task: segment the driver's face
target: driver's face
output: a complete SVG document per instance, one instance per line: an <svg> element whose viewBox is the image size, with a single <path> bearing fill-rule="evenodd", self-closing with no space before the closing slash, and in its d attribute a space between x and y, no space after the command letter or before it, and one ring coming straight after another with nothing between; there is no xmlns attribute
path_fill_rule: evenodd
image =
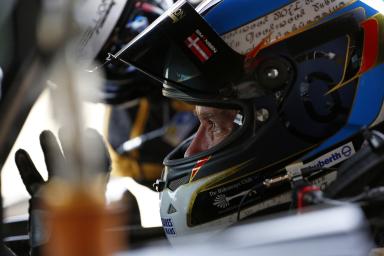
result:
<svg viewBox="0 0 384 256"><path fill-rule="evenodd" d="M238 111L236 110L229 110L210 107L196 106L195 108L195 112L200 122L200 125L191 143L185 152L184 157L188 157L190 156L209 149L219 143L231 133L234 127L234 120Z"/></svg>

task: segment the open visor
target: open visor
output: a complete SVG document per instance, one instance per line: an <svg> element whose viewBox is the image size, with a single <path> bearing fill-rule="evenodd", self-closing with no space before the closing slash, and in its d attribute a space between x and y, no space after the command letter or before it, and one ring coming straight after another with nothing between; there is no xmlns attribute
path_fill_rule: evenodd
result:
<svg viewBox="0 0 384 256"><path fill-rule="evenodd" d="M242 71L243 56L233 51L193 8L190 4L185 1L179 1L161 16L136 38L113 57L118 60L133 66L155 79L165 84L178 89L190 95L209 98L216 97L227 87L232 84L241 77Z"/></svg>

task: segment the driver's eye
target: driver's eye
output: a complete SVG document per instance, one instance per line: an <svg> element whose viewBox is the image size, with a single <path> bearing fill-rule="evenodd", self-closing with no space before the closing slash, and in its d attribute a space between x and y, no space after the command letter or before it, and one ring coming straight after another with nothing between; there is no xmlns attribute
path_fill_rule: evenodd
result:
<svg viewBox="0 0 384 256"><path fill-rule="evenodd" d="M208 120L207 123L210 130L214 130L217 126L216 123L211 120Z"/></svg>
<svg viewBox="0 0 384 256"><path fill-rule="evenodd" d="M215 134L220 133L221 130L222 132L222 130L219 123L216 122L211 120L207 120L206 122L207 128L210 133Z"/></svg>

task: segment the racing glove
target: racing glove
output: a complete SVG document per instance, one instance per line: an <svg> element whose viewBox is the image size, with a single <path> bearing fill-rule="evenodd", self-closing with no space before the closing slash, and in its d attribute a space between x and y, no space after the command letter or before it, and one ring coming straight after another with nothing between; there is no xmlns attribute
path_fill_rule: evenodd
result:
<svg viewBox="0 0 384 256"><path fill-rule="evenodd" d="M73 167L73 161L71 164L71 153L66 139L69 134L65 133L65 129L59 129L59 137L60 145L55 136L50 130L43 131L40 135L40 143L44 156L45 162L47 167L48 177L47 181L44 180L35 166L28 153L24 149L19 149L15 155L15 161L21 177L26 189L30 195L28 214L29 213L28 227L30 239L30 254L33 256L41 255L41 248L49 239L49 230L43 227L43 221L44 215L49 214L42 208L42 196L41 189L44 185L60 173L62 174L66 170L61 168L69 168ZM84 134L85 138L84 143L88 150L84 160L85 168L89 169L102 171L106 176L107 181L110 171L110 162L108 153L102 138L96 130L92 129L87 129ZM61 143L62 151L60 147Z"/></svg>

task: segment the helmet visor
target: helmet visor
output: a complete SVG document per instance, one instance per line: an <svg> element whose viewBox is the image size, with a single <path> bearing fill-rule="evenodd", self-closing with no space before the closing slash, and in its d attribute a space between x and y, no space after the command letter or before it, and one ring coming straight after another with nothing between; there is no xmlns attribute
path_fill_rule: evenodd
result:
<svg viewBox="0 0 384 256"><path fill-rule="evenodd" d="M165 84L168 84L189 94L197 94L211 97L221 92L225 87L241 77L242 69L243 56L232 50L212 29L198 13L185 1L179 1L159 18L141 34L114 56L117 59L133 66Z"/></svg>

